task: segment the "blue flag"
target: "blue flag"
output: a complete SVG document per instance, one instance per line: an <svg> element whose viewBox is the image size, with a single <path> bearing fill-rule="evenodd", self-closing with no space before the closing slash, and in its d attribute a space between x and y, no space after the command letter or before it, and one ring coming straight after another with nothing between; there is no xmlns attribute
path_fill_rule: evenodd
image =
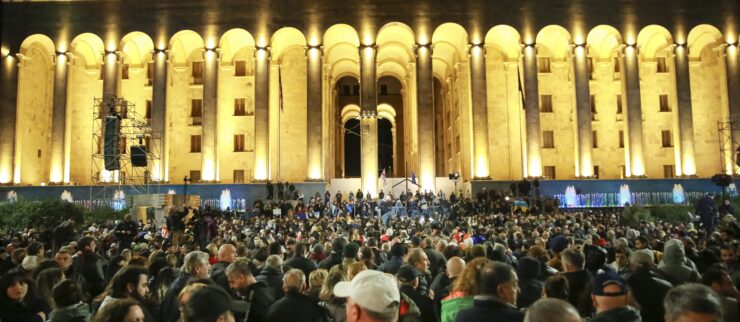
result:
<svg viewBox="0 0 740 322"><path fill-rule="evenodd" d="M413 184L418 185L417 183L416 176L414 171L412 171L411 182Z"/></svg>

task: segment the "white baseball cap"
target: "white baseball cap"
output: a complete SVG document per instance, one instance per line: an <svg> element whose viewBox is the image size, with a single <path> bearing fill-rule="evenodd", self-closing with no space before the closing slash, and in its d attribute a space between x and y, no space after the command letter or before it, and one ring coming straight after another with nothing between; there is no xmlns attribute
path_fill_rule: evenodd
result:
<svg viewBox="0 0 740 322"><path fill-rule="evenodd" d="M366 270L361 272L353 278L351 282L342 281L336 284L333 290L335 296L343 298L349 297L362 308L375 312L383 312L393 303L400 303L400 296L398 288L395 281L390 277L381 272L372 270Z"/></svg>

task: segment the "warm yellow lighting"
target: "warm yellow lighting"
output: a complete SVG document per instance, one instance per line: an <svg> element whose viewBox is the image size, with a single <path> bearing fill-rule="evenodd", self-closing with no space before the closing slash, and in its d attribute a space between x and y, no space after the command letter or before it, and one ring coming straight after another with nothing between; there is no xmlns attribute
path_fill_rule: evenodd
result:
<svg viewBox="0 0 740 322"><path fill-rule="evenodd" d="M255 180L261 181L266 180L267 180L267 171L265 161L263 158L259 158L256 160L255 175Z"/></svg>
<svg viewBox="0 0 740 322"><path fill-rule="evenodd" d="M425 45L429 45L430 43L430 41L426 34L421 34L418 39L418 43L423 46Z"/></svg>
<svg viewBox="0 0 740 322"><path fill-rule="evenodd" d="M202 180L207 181L214 181L216 180L215 173L215 167L214 160L211 158L205 158L204 162L203 163L202 176Z"/></svg>
<svg viewBox="0 0 740 322"><path fill-rule="evenodd" d="M307 44L311 47L316 47L320 45L321 44L321 40L319 36L315 34L314 34L310 36Z"/></svg>
<svg viewBox="0 0 740 322"><path fill-rule="evenodd" d="M10 182L11 180L10 172L9 169L5 168L3 168L0 172L0 184L6 184Z"/></svg>
<svg viewBox="0 0 740 322"><path fill-rule="evenodd" d="M485 178L489 177L488 160L487 156L483 155L479 155L477 158L475 174L475 177L480 178Z"/></svg>
<svg viewBox="0 0 740 322"><path fill-rule="evenodd" d="M318 165L313 165L310 173L309 178L311 180L317 180L321 179L321 173Z"/></svg>

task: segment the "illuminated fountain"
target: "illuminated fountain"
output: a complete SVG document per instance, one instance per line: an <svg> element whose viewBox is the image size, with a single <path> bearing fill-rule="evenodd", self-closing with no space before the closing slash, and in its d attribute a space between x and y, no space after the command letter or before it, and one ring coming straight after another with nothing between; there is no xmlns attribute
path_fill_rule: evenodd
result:
<svg viewBox="0 0 740 322"><path fill-rule="evenodd" d="M625 184L620 186L619 199L619 207L623 206L627 203L628 203L632 204L631 199L631 195L629 185Z"/></svg>
<svg viewBox="0 0 740 322"><path fill-rule="evenodd" d="M569 186L567 187L566 188L565 194L566 206L569 208L576 207L578 206L577 199L577 195L576 190L574 186Z"/></svg>
<svg viewBox="0 0 740 322"><path fill-rule="evenodd" d="M674 184L672 194L673 203L678 204L683 204L686 200L686 195L684 189L681 184Z"/></svg>
<svg viewBox="0 0 740 322"><path fill-rule="evenodd" d="M221 191L220 202L220 208L221 210L225 210L231 206L232 201L231 194L229 189L225 189Z"/></svg>
<svg viewBox="0 0 740 322"><path fill-rule="evenodd" d="M61 200L66 201L70 203L72 203L74 202L73 199L71 192L64 190L61 195Z"/></svg>

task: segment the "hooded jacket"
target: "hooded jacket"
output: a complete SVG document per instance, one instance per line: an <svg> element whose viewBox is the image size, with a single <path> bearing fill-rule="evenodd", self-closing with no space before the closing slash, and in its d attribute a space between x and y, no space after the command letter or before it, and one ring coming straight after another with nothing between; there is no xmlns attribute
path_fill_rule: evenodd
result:
<svg viewBox="0 0 740 322"><path fill-rule="evenodd" d="M540 262L531 257L523 257L518 261L517 272L519 279L519 283L520 292L517 298L517 307L522 308L527 307L533 303L541 297L543 286L544 288L544 283L537 278L540 276Z"/></svg>
<svg viewBox="0 0 740 322"><path fill-rule="evenodd" d="M658 267L659 271L665 275L673 285L678 285L690 282L698 282L700 277L696 271L690 267L685 265L685 254L682 242L676 239L673 239L665 243L663 258Z"/></svg>
<svg viewBox="0 0 740 322"><path fill-rule="evenodd" d="M664 320L664 316L663 299L672 286L669 282L661 278L647 267L636 269L627 280L628 285L632 292L632 296L640 307L640 315L643 321L648 322L654 321L661 322Z"/></svg>
<svg viewBox="0 0 740 322"><path fill-rule="evenodd" d="M59 307L53 310L50 314L47 322L85 322L89 320L90 316L90 310L88 305L84 303L79 303L77 304L63 307Z"/></svg>

